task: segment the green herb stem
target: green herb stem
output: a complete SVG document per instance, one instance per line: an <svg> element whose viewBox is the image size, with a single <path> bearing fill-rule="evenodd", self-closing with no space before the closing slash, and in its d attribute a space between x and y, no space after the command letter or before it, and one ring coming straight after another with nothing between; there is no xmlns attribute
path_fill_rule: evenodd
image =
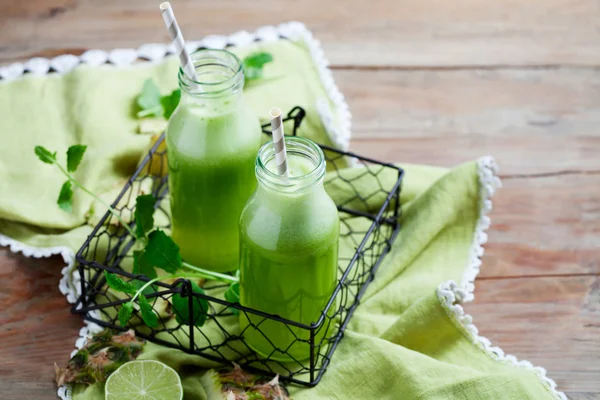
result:
<svg viewBox="0 0 600 400"><path fill-rule="evenodd" d="M116 210L92 192L79 183L74 177L59 164L55 162L55 164L68 179L76 186L91 196L97 201L101 204L105 206L109 211L121 224L135 239L136 233L129 225L126 221L124 221Z"/></svg>
<svg viewBox="0 0 600 400"><path fill-rule="evenodd" d="M194 266L186 262L182 262L182 265L187 268L196 272L201 276L208 279L212 279L228 283L235 283L239 281L238 277L220 273L206 270L199 267Z"/></svg>
<svg viewBox="0 0 600 400"><path fill-rule="evenodd" d="M141 287L137 291L134 296L130 301L130 303L133 303L145 289L157 281L164 280L182 278L207 278L203 274L193 275L185 274L187 275L177 274L172 274L174 275L169 275L157 277L151 280L146 283Z"/></svg>
<svg viewBox="0 0 600 400"><path fill-rule="evenodd" d="M130 301L130 303L133 303L146 288L156 282L162 279L167 279L174 278L174 276L161 276L163 277L158 277L153 279L149 281L145 284L136 292L134 296Z"/></svg>

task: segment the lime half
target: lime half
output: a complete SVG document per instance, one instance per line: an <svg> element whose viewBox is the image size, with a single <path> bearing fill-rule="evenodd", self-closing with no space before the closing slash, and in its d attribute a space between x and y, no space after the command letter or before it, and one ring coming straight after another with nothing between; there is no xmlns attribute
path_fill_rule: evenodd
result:
<svg viewBox="0 0 600 400"><path fill-rule="evenodd" d="M175 370L160 362L152 360L136 360L124 364L111 374L106 382L105 389L105 400L181 400L183 397L183 390L180 378Z"/></svg>

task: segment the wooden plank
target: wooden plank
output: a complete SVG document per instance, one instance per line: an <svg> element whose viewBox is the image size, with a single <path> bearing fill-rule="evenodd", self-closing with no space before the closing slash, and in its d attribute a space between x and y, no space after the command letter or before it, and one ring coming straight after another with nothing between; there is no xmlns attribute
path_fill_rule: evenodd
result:
<svg viewBox="0 0 600 400"><path fill-rule="evenodd" d="M554 69L535 70L459 71L380 71L336 70L334 75L353 112L353 133L352 148L363 154L388 160L449 166L487 154L493 154L502 166L503 174L526 174L562 171L600 171L600 132L597 128L600 124L600 70Z"/></svg>
<svg viewBox="0 0 600 400"><path fill-rule="evenodd" d="M401 162L417 164L426 164L447 167L452 166L487 155L492 155L499 164L502 176L511 176L560 173L573 175L579 173L599 173L600 163L597 156L600 152L600 137L579 137L575 135L563 138L559 138L541 135L502 137L488 137L484 135L473 135L466 137L457 137L447 136L428 138L372 139L353 139L350 146L351 150L361 155L392 162Z"/></svg>
<svg viewBox="0 0 600 400"><path fill-rule="evenodd" d="M8 400L33 399L56 399L56 390L54 382L54 363L65 364L72 350L82 324L81 318L70 314L69 307L64 296L58 291L58 283L61 269L64 264L61 258L35 259L11 253L7 248L0 248L0 343L0 377L1 397Z"/></svg>
<svg viewBox="0 0 600 400"><path fill-rule="evenodd" d="M537 135L536 140L546 137L556 139L567 137L599 137L600 111L598 107L600 100L600 70L587 70L568 68L555 69L523 69L475 70L419 70L415 71L381 70L335 70L334 76L353 113L353 128L354 138L422 138L440 137L461 138L480 135L500 137L517 147L531 144L514 142L517 138Z"/></svg>
<svg viewBox="0 0 600 400"><path fill-rule="evenodd" d="M569 399L574 400L596 400L600 399L600 394L589 393L573 392L568 392L567 394Z"/></svg>
<svg viewBox="0 0 600 400"><path fill-rule="evenodd" d="M175 11L188 40L197 40L207 34L230 33L241 29L252 30L262 25L293 19L305 22L323 42L327 54L335 65L395 66L410 67L420 66L437 67L511 65L600 65L600 32L597 28L600 6L595 0L536 0L526 1L510 0L501 2L464 0L441 2L434 0L412 1L385 1L365 2L361 0L282 2L273 0L235 1L223 2L174 2ZM0 18L0 63L25 57L50 49L65 49L137 47L143 43L168 41L156 3L142 0L119 1L67 0L45 0L29 1L9 0L4 6Z"/></svg>
<svg viewBox="0 0 600 400"><path fill-rule="evenodd" d="M499 346L507 353L515 355L520 359L529 360L535 365L542 366L548 371L548 376L557 382L560 391L580 393L575 398L582 398L589 393L594 396L600 394L600 349L600 323L600 277L596 276L578 277L526 278L516 279L482 280L476 283L475 303L465 305L465 310L472 315L481 335L491 340L493 345Z"/></svg>
<svg viewBox="0 0 600 400"><path fill-rule="evenodd" d="M498 191L494 199L494 209L491 215L492 223L489 235L489 244L483 261L482 276L493 276L567 274L600 274L600 174L596 175L564 175L544 177L533 179L520 178L504 180L504 187Z"/></svg>

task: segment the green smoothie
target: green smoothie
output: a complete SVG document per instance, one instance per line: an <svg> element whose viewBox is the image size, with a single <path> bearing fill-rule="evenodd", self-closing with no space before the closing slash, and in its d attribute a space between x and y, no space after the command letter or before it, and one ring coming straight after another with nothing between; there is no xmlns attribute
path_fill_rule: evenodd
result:
<svg viewBox="0 0 600 400"><path fill-rule="evenodd" d="M274 177L263 174L263 179L256 169L260 185L244 209L240 220L241 244L240 273L240 304L307 325L317 322L337 283L339 224L338 212L335 205L323 188L324 160L314 157L304 157L302 151L318 151L311 147L297 149L291 141L309 141L299 138L287 138L288 148L288 167L291 176L287 185L279 186L264 181ZM255 315L241 313L240 322L246 342L259 354L283 361L302 360L309 358L309 344L295 339L309 341L309 330L290 326L286 327L283 323L267 320ZM318 344L327 330L321 328L314 341ZM275 173L272 159L264 165L271 174ZM251 323L256 325L260 323L257 330Z"/></svg>
<svg viewBox="0 0 600 400"><path fill-rule="evenodd" d="M214 80L218 83L194 86L195 93L183 91L181 103L170 119L166 134L169 171L169 187L171 199L172 237L180 248L183 259L193 265L219 272L233 271L238 268L239 252L238 222L240 214L246 202L256 187L254 172L254 160L261 143L261 128L258 119L244 103L240 93L243 82L243 72L241 78L234 74L229 78L235 81L228 85L227 78L228 69L221 74L215 68L215 62L208 59L210 70L206 72L197 64L198 77L206 81ZM213 58L221 55L220 51L210 50ZM240 61L233 57L229 62ZM228 59L220 59L224 65Z"/></svg>

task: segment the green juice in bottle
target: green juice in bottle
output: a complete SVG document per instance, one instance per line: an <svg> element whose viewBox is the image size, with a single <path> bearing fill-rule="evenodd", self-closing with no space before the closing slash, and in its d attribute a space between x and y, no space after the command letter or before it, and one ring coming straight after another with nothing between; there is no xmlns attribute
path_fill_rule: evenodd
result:
<svg viewBox="0 0 600 400"><path fill-rule="evenodd" d="M196 266L219 272L232 271L238 269L239 251L239 239L238 224L242 208L256 187L254 172L254 161L261 142L261 127L258 119L246 105L242 93L244 78L240 60L230 52L223 50L201 50L191 54L199 81L192 81L180 71L179 81L182 92L180 104L169 120L166 137L169 171L169 186L171 205L172 237L179 247L184 260Z"/></svg>
<svg viewBox="0 0 600 400"><path fill-rule="evenodd" d="M317 322L330 298L337 282L339 229L339 218L336 206L323 188L325 165L323 153L318 146L304 138L286 137L289 177L286 181L275 172L272 143L267 143L261 148L256 164L258 187L243 210L240 221L240 304L248 307L306 325ZM240 313L240 322L245 342L255 351L265 357L282 361L304 360L310 357L309 330L274 321L249 313ZM326 333L326 327L317 330L314 341L317 345Z"/></svg>

